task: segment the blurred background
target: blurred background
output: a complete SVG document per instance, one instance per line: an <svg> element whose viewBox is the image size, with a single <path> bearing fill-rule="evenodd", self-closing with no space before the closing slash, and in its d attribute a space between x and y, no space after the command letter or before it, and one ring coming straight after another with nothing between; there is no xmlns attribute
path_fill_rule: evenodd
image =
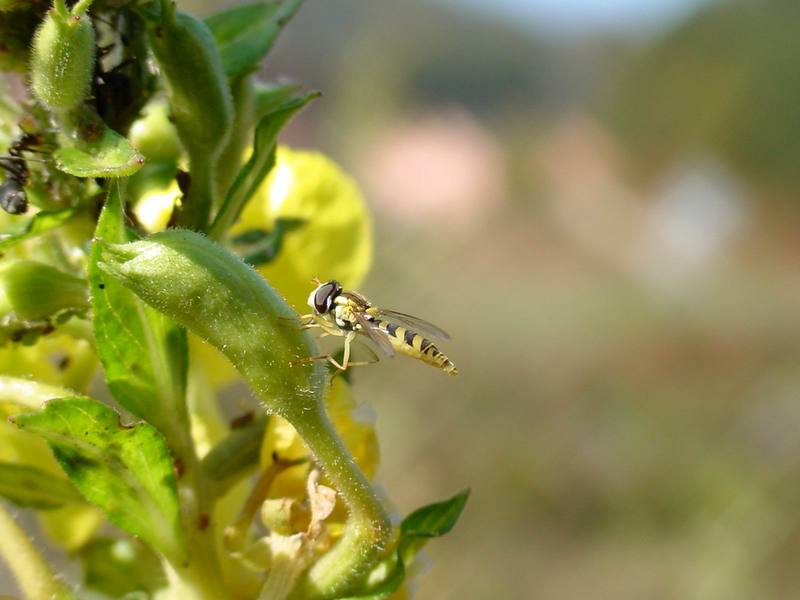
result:
<svg viewBox="0 0 800 600"><path fill-rule="evenodd" d="M384 487L401 514L470 486L473 494L462 520L450 535L428 546L432 570L416 579L419 600L503 598L723 599L800 597L800 236L800 35L800 7L791 1L633 0L440 0L309 1L283 35L262 74L266 81L285 76L324 91L324 97L301 115L282 139L293 146L321 148L358 177L374 213L377 256L364 293L378 304L417 314L449 329L454 340L443 347L462 371L453 379L410 360L399 359L353 373L358 398L374 407L382 443ZM204 15L220 7L197 3Z"/></svg>

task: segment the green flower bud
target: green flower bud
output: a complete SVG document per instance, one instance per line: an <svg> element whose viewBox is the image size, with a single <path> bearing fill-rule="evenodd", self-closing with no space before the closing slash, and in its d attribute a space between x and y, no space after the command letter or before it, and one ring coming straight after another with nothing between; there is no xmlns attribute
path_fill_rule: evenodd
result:
<svg viewBox="0 0 800 600"><path fill-rule="evenodd" d="M170 230L153 235L145 240L119 245L100 242L103 246L100 268L122 282L141 298L223 352L251 383L271 411L292 419L296 414L321 411L320 396L326 370L321 366L291 368L290 362L314 354L314 345L309 335L299 329L294 319L296 315L260 275L221 246L198 234L185 230Z"/></svg>
<svg viewBox="0 0 800 600"><path fill-rule="evenodd" d="M220 152L226 141L233 121L233 111L231 95L213 36L206 25L194 16L181 12L176 12L173 19L166 18L163 22L150 30L149 37L152 50L165 79L174 122L180 137L190 155L199 152L215 156Z"/></svg>
<svg viewBox="0 0 800 600"><path fill-rule="evenodd" d="M88 95L95 64L95 32L91 21L86 14L68 12L62 0L57 0L35 33L31 53L31 84L34 94L43 104L52 109L67 110L78 106Z"/></svg>
<svg viewBox="0 0 800 600"><path fill-rule="evenodd" d="M173 119L180 139L189 157L191 181L179 220L181 225L202 231L207 228L216 190L216 171L217 161L231 131L234 114L231 95L214 38L206 25L198 19L186 13L169 11L158 25L152 26L149 31L150 44L165 81Z"/></svg>
<svg viewBox="0 0 800 600"><path fill-rule="evenodd" d="M149 163L161 163L173 165L178 164L182 151L174 125L169 118L169 108L164 98L157 98L146 105L142 112L142 117L133 122L129 132L129 138L132 144L139 152L145 156Z"/></svg>
<svg viewBox="0 0 800 600"><path fill-rule="evenodd" d="M20 260L11 263L0 271L0 303L19 318L31 321L45 319L59 314L65 311L74 312L88 309L89 305L87 282L44 263L27 260Z"/></svg>

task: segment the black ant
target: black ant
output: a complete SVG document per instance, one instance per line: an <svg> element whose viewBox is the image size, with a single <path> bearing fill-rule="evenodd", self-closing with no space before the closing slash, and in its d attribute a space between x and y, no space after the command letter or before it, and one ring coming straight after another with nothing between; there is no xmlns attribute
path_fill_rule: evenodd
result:
<svg viewBox="0 0 800 600"><path fill-rule="evenodd" d="M28 208L28 201L24 189L30 178L30 173L23 152L28 151L34 151L34 148L42 143L42 135L37 133L24 133L8 150L9 156L0 157L0 167L7 172L6 180L0 186L0 207L8 213L14 215L24 214Z"/></svg>

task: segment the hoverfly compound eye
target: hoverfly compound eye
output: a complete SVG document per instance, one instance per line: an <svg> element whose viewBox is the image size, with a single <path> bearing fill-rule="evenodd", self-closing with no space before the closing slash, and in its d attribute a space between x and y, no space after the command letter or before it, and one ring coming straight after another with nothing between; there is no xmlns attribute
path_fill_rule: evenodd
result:
<svg viewBox="0 0 800 600"><path fill-rule="evenodd" d="M329 281L319 286L313 293L309 302L318 314L325 314L331 309L334 299L341 291L341 286L335 281Z"/></svg>

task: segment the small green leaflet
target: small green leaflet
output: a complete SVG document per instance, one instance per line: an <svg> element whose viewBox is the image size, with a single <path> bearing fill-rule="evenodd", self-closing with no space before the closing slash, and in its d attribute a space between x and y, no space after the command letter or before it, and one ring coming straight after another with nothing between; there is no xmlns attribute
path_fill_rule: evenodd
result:
<svg viewBox="0 0 800 600"><path fill-rule="evenodd" d="M69 481L32 466L1 462L0 467L0 495L18 506L45 510L57 508L69 503L82 503L83 499L74 487Z"/></svg>
<svg viewBox="0 0 800 600"><path fill-rule="evenodd" d="M53 211L43 211L36 214L21 226L17 226L13 230L0 233L0 251L11 247L18 243L42 234L52 229L61 225L71 218L77 212L72 208Z"/></svg>
<svg viewBox="0 0 800 600"><path fill-rule="evenodd" d="M311 92L302 96L294 98L284 103L261 119L254 133L253 153L240 171L227 194L223 205L209 231L209 236L213 239L220 239L231 224L235 222L244 206L256 191L275 163L275 150L277 143L277 135L292 116L307 104L321 95L317 92Z"/></svg>
<svg viewBox="0 0 800 600"><path fill-rule="evenodd" d="M261 414L254 417L252 422L234 429L203 458L201 465L202 471L211 484L212 495L218 497L222 495L236 483L249 474L258 466L265 431L268 419L267 415Z"/></svg>
<svg viewBox="0 0 800 600"><path fill-rule="evenodd" d="M101 538L93 540L81 549L79 556L83 567L84 579L84 586L112 598L120 598L130 593L139 592L143 593L143 598L148 598L159 589L166 587L167 583L161 564L157 556L141 542L131 539L119 539Z"/></svg>
<svg viewBox="0 0 800 600"><path fill-rule="evenodd" d="M450 499L429 505L416 510L404 519L401 525L401 530L395 553L374 568L360 591L336 600L384 600L400 587L405 577L406 568L429 539L441 536L449 532L458 520L466 504L470 490L464 490Z"/></svg>
<svg viewBox="0 0 800 600"><path fill-rule="evenodd" d="M97 265L101 251L99 244L95 244L92 249L89 270L89 280L94 316L93 320L98 353L104 368L106 380L115 399L124 407L155 426L171 441L174 435L189 428L185 405L185 391L188 356L185 330L172 322L162 314L148 306L120 283L106 275ZM126 242L131 237L125 227L120 186L116 183L111 185L106 203L96 229L95 238L108 242Z"/></svg>
<svg viewBox="0 0 800 600"><path fill-rule="evenodd" d="M49 400L41 411L17 416L12 420L20 429L42 437L48 442L58 462L74 485L88 501L102 509L114 524L147 542L173 561L185 560L186 542L180 519L180 510L172 459L163 436L149 424L142 422L130 426L122 425L118 413L99 402L83 396Z"/></svg>
<svg viewBox="0 0 800 600"><path fill-rule="evenodd" d="M252 266L257 267L268 263L274 260L280 252L285 235L301 226L305 221L301 219L289 218L277 218L273 229L269 231L258 229L246 231L232 238L231 243L232 247L242 258L246 262Z"/></svg>
<svg viewBox="0 0 800 600"><path fill-rule="evenodd" d="M225 74L230 78L238 77L257 69L258 64L271 48L278 34L300 7L302 0L277 0L279 1L257 3L238 6L209 17L205 21L212 33L218 46Z"/></svg>
<svg viewBox="0 0 800 600"><path fill-rule="evenodd" d="M130 176L140 169L144 163L144 158L138 151L133 148L128 140L103 124L99 124L102 129L96 140L75 142L69 137L61 141L61 147L54 152L54 156L57 168L63 172L78 177L102 177L106 178Z"/></svg>
<svg viewBox="0 0 800 600"><path fill-rule="evenodd" d="M255 93L255 111L256 119L259 120L265 115L278 109L281 105L295 97L302 91L302 86L296 83L267 83L265 84L256 84Z"/></svg>

